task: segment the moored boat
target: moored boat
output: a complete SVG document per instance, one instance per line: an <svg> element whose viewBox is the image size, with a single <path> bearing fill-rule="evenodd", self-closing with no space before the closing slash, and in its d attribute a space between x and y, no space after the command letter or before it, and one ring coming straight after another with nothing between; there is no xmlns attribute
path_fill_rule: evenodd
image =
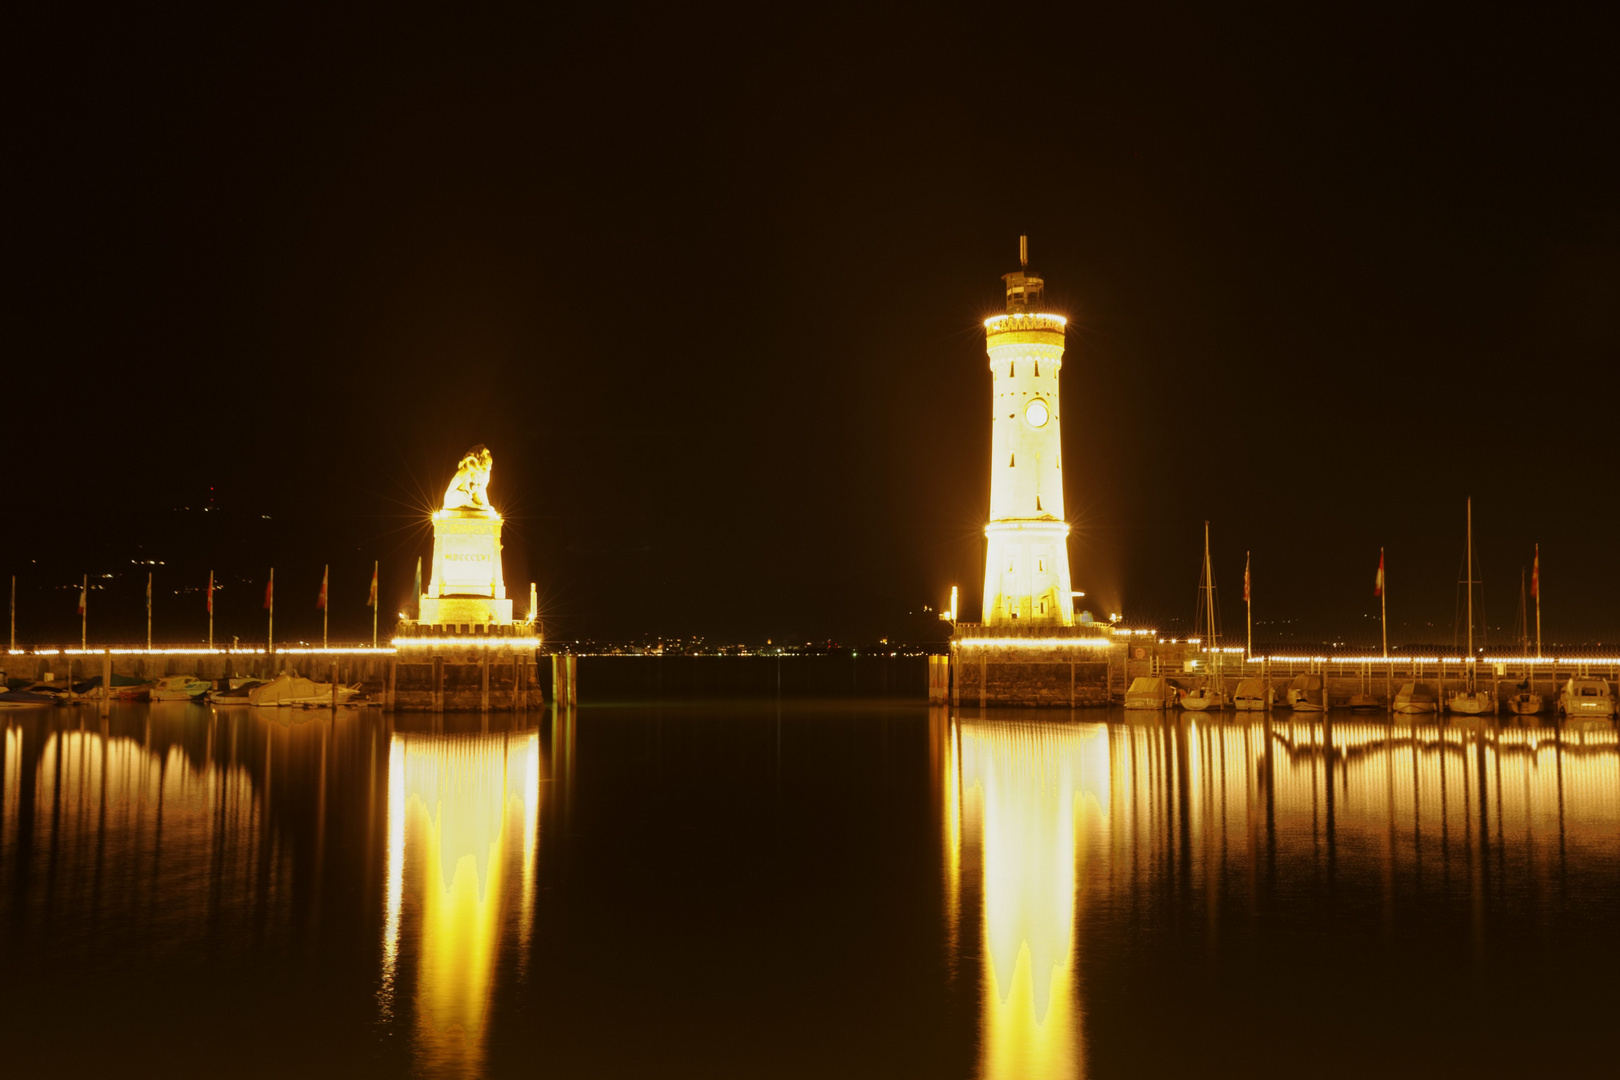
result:
<svg viewBox="0 0 1620 1080"><path fill-rule="evenodd" d="M223 681L227 683L227 687L217 687L209 691L206 700L219 704L248 704L251 691L256 688L265 684L268 680L240 677L234 677Z"/></svg>
<svg viewBox="0 0 1620 1080"><path fill-rule="evenodd" d="M1233 707L1240 711L1264 711L1271 708L1275 702L1275 693L1267 681L1259 678L1245 678L1239 682L1233 696Z"/></svg>
<svg viewBox="0 0 1620 1080"><path fill-rule="evenodd" d="M133 701L148 700L154 682L140 677L122 675L114 673L111 678L110 687L104 691L105 696L109 696L114 700ZM100 676L96 676L93 681L97 689L101 688Z"/></svg>
<svg viewBox="0 0 1620 1080"><path fill-rule="evenodd" d="M1515 687L1518 692L1510 696L1507 703L1511 712L1520 715L1534 715L1542 712L1547 704L1542 696L1534 692L1535 665L1530 661L1526 678ZM1535 599L1535 655L1539 658L1541 654L1541 619L1539 595L1539 543L1535 549L1530 594ZM1521 571L1521 598L1520 605L1523 623L1520 635L1523 647L1527 655L1531 644L1524 595L1524 577ZM1556 683L1553 688L1556 694Z"/></svg>
<svg viewBox="0 0 1620 1080"><path fill-rule="evenodd" d="M1210 661L1206 663L1202 678L1195 688L1180 694L1180 706L1187 711L1222 711L1228 706L1221 669L1222 653L1219 644L1219 632L1215 618L1213 575L1209 539L1209 521L1204 522L1204 546L1198 602L1194 624L1204 635L1202 644Z"/></svg>
<svg viewBox="0 0 1620 1080"><path fill-rule="evenodd" d="M1529 690L1530 683L1528 679L1519 685L1518 691L1507 699L1508 708L1512 713L1520 715L1531 715L1538 714L1543 711L1545 704L1543 697Z"/></svg>
<svg viewBox="0 0 1620 1080"><path fill-rule="evenodd" d="M1185 711L1219 711L1226 707L1226 694L1207 684L1181 694L1180 705Z"/></svg>
<svg viewBox="0 0 1620 1080"><path fill-rule="evenodd" d="M1473 643L1473 588L1481 583L1473 579L1471 497L1467 502L1467 524L1465 553L1466 567L1466 577L1462 583L1467 589L1467 650L1463 689L1451 695L1446 704L1448 711L1463 715L1477 715L1496 711L1497 703L1494 692L1481 689L1476 682L1476 656Z"/></svg>
<svg viewBox="0 0 1620 1080"><path fill-rule="evenodd" d="M1496 702L1493 692L1476 688L1466 689L1453 694L1447 701L1448 712L1464 715L1478 715L1496 711Z"/></svg>
<svg viewBox="0 0 1620 1080"><path fill-rule="evenodd" d="M1125 696L1124 708L1135 710L1161 710L1171 707L1176 699L1176 694L1168 680L1162 677L1140 676L1134 679Z"/></svg>
<svg viewBox="0 0 1620 1080"><path fill-rule="evenodd" d="M1323 676L1311 674L1301 674L1294 678L1286 692L1286 704L1291 710L1303 712L1321 712L1326 710L1326 699Z"/></svg>
<svg viewBox="0 0 1620 1080"><path fill-rule="evenodd" d="M1433 689L1421 682L1409 682L1402 685L1394 696L1393 712L1403 714L1434 713L1438 707Z"/></svg>
<svg viewBox="0 0 1620 1080"><path fill-rule="evenodd" d="M1568 718L1587 717L1610 718L1616 716L1616 706L1607 681L1599 678L1576 676L1568 680L1558 698L1557 711L1560 716Z"/></svg>
<svg viewBox="0 0 1620 1080"><path fill-rule="evenodd" d="M212 682L189 675L178 675L161 678L150 690L150 698L154 701L198 700L212 689Z"/></svg>
<svg viewBox="0 0 1620 1080"><path fill-rule="evenodd" d="M0 690L0 708L11 709L47 707L57 704L57 700L50 695L38 693L28 690L7 690Z"/></svg>
<svg viewBox="0 0 1620 1080"><path fill-rule="evenodd" d="M248 703L255 706L331 706L334 698L334 689L332 683L317 683L309 679L283 673L271 681L252 688L248 695ZM336 689L337 704L343 704L358 693L358 687L347 687L339 685Z"/></svg>

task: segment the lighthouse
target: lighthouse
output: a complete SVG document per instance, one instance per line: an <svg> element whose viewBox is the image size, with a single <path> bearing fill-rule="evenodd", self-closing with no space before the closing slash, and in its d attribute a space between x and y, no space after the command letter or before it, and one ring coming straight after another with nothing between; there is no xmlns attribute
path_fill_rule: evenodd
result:
<svg viewBox="0 0 1620 1080"><path fill-rule="evenodd" d="M1020 270L1004 275L1007 312L985 320L993 406L990 519L984 530L988 540L981 621L986 627L1074 626L1074 618L1067 544L1069 529L1064 513L1059 379L1065 346L1066 318L1044 311L1042 279L1027 269L1027 238L1020 237Z"/></svg>

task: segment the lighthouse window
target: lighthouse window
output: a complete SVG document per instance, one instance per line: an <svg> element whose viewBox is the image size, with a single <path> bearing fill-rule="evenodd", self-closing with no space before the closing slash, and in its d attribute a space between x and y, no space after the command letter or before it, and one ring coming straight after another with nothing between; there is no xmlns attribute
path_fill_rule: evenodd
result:
<svg viewBox="0 0 1620 1080"><path fill-rule="evenodd" d="M1039 377L1040 374L1038 360L1034 364L1034 369L1033 373L1034 377Z"/></svg>
<svg viewBox="0 0 1620 1080"><path fill-rule="evenodd" d="M1044 572L1044 559L1038 559L1038 572ZM1043 608L1044 611L1044 605Z"/></svg>
<svg viewBox="0 0 1620 1080"><path fill-rule="evenodd" d="M1038 494L1036 497L1036 508L1037 512L1041 512L1043 509L1041 501L1041 498Z"/></svg>
<svg viewBox="0 0 1620 1080"><path fill-rule="evenodd" d="M1009 376L1011 377L1015 375L1015 362L1009 362Z"/></svg>
<svg viewBox="0 0 1620 1080"><path fill-rule="evenodd" d="M1009 467L1015 467L1016 461L1016 455L1015 453L1010 456Z"/></svg>
<svg viewBox="0 0 1620 1080"><path fill-rule="evenodd" d="M1047 613L1047 602L1043 599L1040 604L1040 613L1043 615Z"/></svg>

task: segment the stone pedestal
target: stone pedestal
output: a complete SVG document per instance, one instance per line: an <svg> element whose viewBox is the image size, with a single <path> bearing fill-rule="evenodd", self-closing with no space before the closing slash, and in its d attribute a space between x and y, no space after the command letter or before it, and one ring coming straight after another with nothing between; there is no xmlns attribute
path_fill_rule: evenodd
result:
<svg viewBox="0 0 1620 1080"><path fill-rule="evenodd" d="M502 568L500 533L503 519L493 509L440 510L434 514L434 549L429 586L421 598L418 623L428 625L454 625L505 624L513 622L512 601L507 598Z"/></svg>

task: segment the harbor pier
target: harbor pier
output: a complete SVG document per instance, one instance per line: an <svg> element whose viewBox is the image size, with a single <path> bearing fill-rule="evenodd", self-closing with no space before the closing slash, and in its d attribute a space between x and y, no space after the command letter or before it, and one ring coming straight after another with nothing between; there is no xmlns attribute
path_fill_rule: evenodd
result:
<svg viewBox="0 0 1620 1080"><path fill-rule="evenodd" d="M211 649L204 646L144 649L122 647L48 648L9 651L0 657L0 669L7 678L30 682L71 684L114 676L154 681L171 675L190 675L222 685L234 678L269 680L285 673L357 687L365 698L388 709L406 711L503 711L542 707L550 697L558 660L567 665L571 657L541 654L531 638L504 640L469 634L461 641L455 637L426 639L403 648L359 646Z"/></svg>
<svg viewBox="0 0 1620 1080"><path fill-rule="evenodd" d="M991 627L958 623L950 645L949 700L954 705L1053 707L1121 704L1132 681L1139 677L1164 678L1184 691L1209 683L1231 698L1242 680L1258 678L1281 704L1292 681L1300 675L1320 676L1327 708L1349 708L1352 697L1365 696L1387 711L1403 683L1423 683L1442 700L1469 684L1493 697L1499 712L1506 712L1508 698L1525 690L1543 696L1545 713L1555 712L1557 696L1570 677L1597 678L1620 684L1620 655L1571 653L1543 656L1483 654L1470 661L1467 657L1392 653L1388 656L1266 655L1247 657L1242 649L1204 650L1197 643L1144 638L1098 626L1054 627Z"/></svg>

